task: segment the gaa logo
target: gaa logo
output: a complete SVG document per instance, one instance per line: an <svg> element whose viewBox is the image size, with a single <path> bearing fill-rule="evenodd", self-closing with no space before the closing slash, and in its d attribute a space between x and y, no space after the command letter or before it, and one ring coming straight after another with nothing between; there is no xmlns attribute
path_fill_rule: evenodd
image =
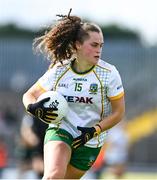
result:
<svg viewBox="0 0 157 180"><path fill-rule="evenodd" d="M97 94L98 88L98 84L94 83L90 85L89 94Z"/></svg>

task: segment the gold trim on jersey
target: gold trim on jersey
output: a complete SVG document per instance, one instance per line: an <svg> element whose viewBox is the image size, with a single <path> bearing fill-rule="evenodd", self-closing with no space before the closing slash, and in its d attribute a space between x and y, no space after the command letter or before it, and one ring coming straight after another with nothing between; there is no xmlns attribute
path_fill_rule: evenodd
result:
<svg viewBox="0 0 157 180"><path fill-rule="evenodd" d="M51 63L48 68L48 70L52 69L55 65L56 64Z"/></svg>
<svg viewBox="0 0 157 180"><path fill-rule="evenodd" d="M70 62L68 60L64 60L61 64L61 62L54 63L56 64L52 63L50 64L48 70L53 68L54 66L61 67L62 67L69 64Z"/></svg>
<svg viewBox="0 0 157 180"><path fill-rule="evenodd" d="M97 64L96 66L104 69L107 71L111 72L111 70L107 68Z"/></svg>
<svg viewBox="0 0 157 180"><path fill-rule="evenodd" d="M124 92L122 92L116 96L110 97L108 98L111 100L116 100L122 97L123 95L124 97Z"/></svg>
<svg viewBox="0 0 157 180"><path fill-rule="evenodd" d="M93 72L100 83L101 87L101 97L102 111L100 117L100 121L102 119L104 112L104 107L103 109L104 105L104 98L103 85L96 72L95 71L94 69Z"/></svg>
<svg viewBox="0 0 157 180"><path fill-rule="evenodd" d="M47 91L47 90L42 87L38 81L36 84L37 88L38 86L43 92L43 93Z"/></svg>
<svg viewBox="0 0 157 180"><path fill-rule="evenodd" d="M100 133L98 136L98 140L97 149L99 147L100 143Z"/></svg>
<svg viewBox="0 0 157 180"><path fill-rule="evenodd" d="M67 68L57 80L55 86L54 85L54 90L56 90L57 85L60 79L69 71L70 68L71 67Z"/></svg>

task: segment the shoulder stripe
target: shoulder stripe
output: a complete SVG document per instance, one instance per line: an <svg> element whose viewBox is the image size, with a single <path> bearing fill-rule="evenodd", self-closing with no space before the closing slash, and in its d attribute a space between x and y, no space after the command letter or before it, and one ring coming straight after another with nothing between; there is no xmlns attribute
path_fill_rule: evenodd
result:
<svg viewBox="0 0 157 180"><path fill-rule="evenodd" d="M105 70L111 72L111 70L105 67L98 65L96 65L96 66Z"/></svg>
<svg viewBox="0 0 157 180"><path fill-rule="evenodd" d="M52 69L53 68L55 64L51 63L48 68L48 70Z"/></svg>
<svg viewBox="0 0 157 180"><path fill-rule="evenodd" d="M61 75L57 80L54 88L56 90L57 85L60 79L69 71L70 67L68 67Z"/></svg>
<svg viewBox="0 0 157 180"><path fill-rule="evenodd" d="M115 100L120 99L123 95L124 97L124 92L122 92L116 96L110 97L108 98L111 100Z"/></svg>
<svg viewBox="0 0 157 180"><path fill-rule="evenodd" d="M44 92L48 91L42 87L38 81L36 84L37 88L38 87Z"/></svg>

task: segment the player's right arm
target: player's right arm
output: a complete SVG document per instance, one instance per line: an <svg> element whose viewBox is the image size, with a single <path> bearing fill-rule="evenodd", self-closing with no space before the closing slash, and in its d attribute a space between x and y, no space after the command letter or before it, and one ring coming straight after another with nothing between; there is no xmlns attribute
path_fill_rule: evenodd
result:
<svg viewBox="0 0 157 180"><path fill-rule="evenodd" d="M52 85L53 83L53 81L55 77L55 68L52 68L45 72L45 74L41 77L40 77L36 83L29 89L28 90L23 96L23 103L26 109L29 104L31 104L35 103L38 98L41 94L45 92L53 89Z"/></svg>
<svg viewBox="0 0 157 180"><path fill-rule="evenodd" d="M39 86L38 82L36 83L29 89L24 93L23 98L23 103L26 109L28 108L26 107L30 104L31 104L35 103L37 99L41 94L45 92L44 89L43 89Z"/></svg>

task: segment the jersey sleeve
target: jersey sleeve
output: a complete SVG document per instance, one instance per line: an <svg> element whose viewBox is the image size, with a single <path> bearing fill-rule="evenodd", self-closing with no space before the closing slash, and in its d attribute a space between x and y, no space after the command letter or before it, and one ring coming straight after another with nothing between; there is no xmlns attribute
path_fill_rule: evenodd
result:
<svg viewBox="0 0 157 180"><path fill-rule="evenodd" d="M107 96L108 96L110 100L114 100L118 99L124 95L124 89L123 87L121 78L119 73L115 67L113 65L113 68L111 72L109 80L108 89Z"/></svg>
<svg viewBox="0 0 157 180"><path fill-rule="evenodd" d="M51 68L53 69L49 69L42 77L41 76L37 82L37 85L42 89L44 90L42 91L46 91L53 90L53 88L55 77L55 68Z"/></svg>

